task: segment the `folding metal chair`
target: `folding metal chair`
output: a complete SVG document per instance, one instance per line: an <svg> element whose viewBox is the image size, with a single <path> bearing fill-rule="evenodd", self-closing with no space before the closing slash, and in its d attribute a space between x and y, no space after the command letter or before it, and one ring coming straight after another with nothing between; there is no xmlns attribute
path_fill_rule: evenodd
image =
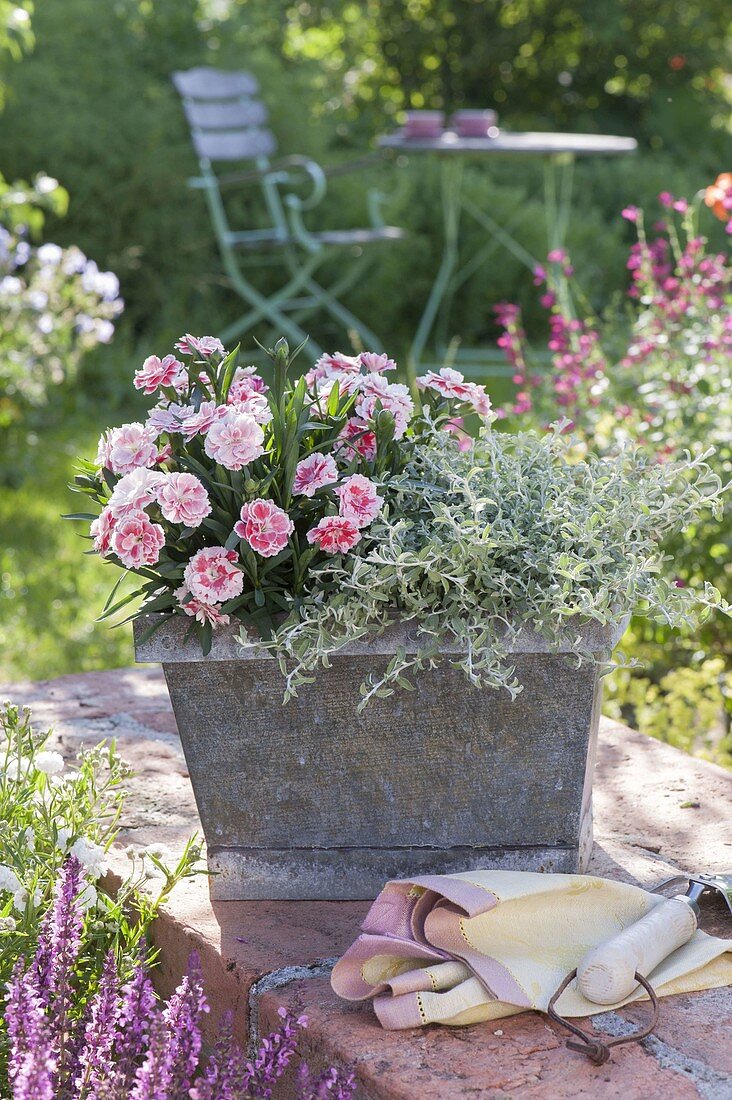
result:
<svg viewBox="0 0 732 1100"><path fill-rule="evenodd" d="M224 267L235 289L250 309L220 334L224 343L242 335L262 320L268 322L274 335L284 335L297 344L309 337L300 325L304 318L322 308L347 329L354 330L369 349L382 350L378 337L341 302L339 297L355 284L374 255L365 246L403 238L404 230L384 224L379 208L383 197L377 190L368 191L369 228L311 232L305 225L303 214L315 208L326 196L327 176L363 169L363 162L338 167L329 173L305 156L290 156L271 162L277 141L266 125L267 109L258 96L258 83L251 74L203 67L173 74L173 83L181 96L200 167L200 176L188 181L192 187L204 190ZM269 225L262 229L234 229L230 224L221 189L245 185L260 185ZM279 290L268 296L261 293L246 274L241 253L261 262L281 261L286 279ZM317 269L335 253L351 250L351 261L345 268L341 263L339 277L328 287L321 286L313 277ZM253 162L253 168L224 174L214 171L213 165L223 162ZM296 191L306 182L310 192L303 198ZM321 349L310 339L310 353L320 354Z"/></svg>

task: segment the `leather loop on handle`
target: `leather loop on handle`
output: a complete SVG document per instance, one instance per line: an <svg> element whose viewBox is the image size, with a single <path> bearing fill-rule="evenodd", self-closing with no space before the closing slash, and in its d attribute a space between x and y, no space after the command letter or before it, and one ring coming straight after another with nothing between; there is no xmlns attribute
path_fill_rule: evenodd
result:
<svg viewBox="0 0 732 1100"><path fill-rule="evenodd" d="M589 953L577 968L577 987L584 997L596 1004L609 1005L623 1000L631 994L638 984L636 971L648 975L670 954L692 938L697 928L697 917L689 901L682 894L660 903L644 917Z"/></svg>
<svg viewBox="0 0 732 1100"><path fill-rule="evenodd" d="M652 1013L650 1022L646 1027L628 1035L605 1038L597 1034L593 1035L589 1034L559 1015L556 1009L556 1004L561 995L578 974L576 968L563 981L552 997L548 1005L547 1014L554 1022L572 1032L578 1039L567 1039L567 1047L584 1054L598 1067L609 1060L611 1048L615 1046L644 1039L652 1033L658 1021L659 1011L658 999L648 980L639 973L634 974L635 983L642 985L648 994L652 1005Z"/></svg>

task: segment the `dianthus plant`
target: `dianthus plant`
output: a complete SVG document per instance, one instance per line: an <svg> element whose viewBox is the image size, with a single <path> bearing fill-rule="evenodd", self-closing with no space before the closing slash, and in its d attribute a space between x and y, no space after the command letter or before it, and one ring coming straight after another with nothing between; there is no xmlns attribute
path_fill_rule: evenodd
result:
<svg viewBox="0 0 732 1100"><path fill-rule="evenodd" d="M396 616L412 622L413 652L398 651L386 671L364 686L362 702L410 683L409 672L431 665L446 645L474 685L519 689L506 656L513 631L527 626L582 653L577 626L589 620L612 623L637 608L670 623L690 618L695 597L665 581L660 538L687 525L704 507L718 510L721 485L701 456L661 465L630 449L604 459L589 454L582 460L564 422L544 439L533 433L493 433L486 391L447 367L418 379L424 400L418 413L408 390L385 377L394 364L385 355L325 356L293 386L287 382L288 352L283 342L274 350L274 381L270 393L251 368L238 369L216 341L186 337L177 348L191 363L187 368L174 357L147 360L136 383L159 398L146 424L129 424L102 437L97 460L76 483L104 508L90 530L98 552L144 578L142 612L155 612L150 631L171 615L186 616L208 650L213 630L238 618L243 643L263 646L278 656L290 695L346 643L384 631ZM482 424L475 440L455 424L453 401L477 415ZM702 605L720 602L710 585L701 597Z"/></svg>
<svg viewBox="0 0 732 1100"><path fill-rule="evenodd" d="M426 404L418 411L407 386L388 380L396 365L386 354L325 355L296 383L287 377L292 357L284 340L272 350L273 376L271 390L252 367L236 366L237 351L227 354L217 339L186 336L176 345L176 354L149 357L135 374L134 385L153 399L147 421L114 428L101 437L96 461L85 465L74 486L102 507L100 515L80 513L73 517L90 520L95 551L142 580L142 586L115 602L114 592L104 612L111 615L135 597L143 597L141 613L155 612L185 617L208 653L214 630L236 619L265 639L271 637L278 619L299 615L302 604L317 595L322 565L366 554L374 547L373 522L391 509L393 479L404 471L420 441L444 426L457 448L466 440L457 411L487 423L493 416L485 390L448 367L419 379Z"/></svg>

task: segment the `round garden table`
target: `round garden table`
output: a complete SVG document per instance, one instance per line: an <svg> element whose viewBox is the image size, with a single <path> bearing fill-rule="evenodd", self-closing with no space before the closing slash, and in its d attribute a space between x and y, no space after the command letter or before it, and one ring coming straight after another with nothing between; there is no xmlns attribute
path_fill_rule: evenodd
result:
<svg viewBox="0 0 732 1100"><path fill-rule="evenodd" d="M562 248L570 215L573 164L577 156L615 155L633 152L638 146L633 138L605 135L498 131L495 136L463 137L452 131L445 131L436 138L413 138L400 131L378 138L380 148L398 153L400 157L432 155L440 159L442 204L444 231L442 258L410 350L410 370L414 372L426 365L423 361L425 349L433 333L438 336L438 352L444 353L447 347L449 306L455 294L499 246L503 246L532 271L539 262L512 236L527 206L508 225L501 225L467 196L462 186L465 159L487 159L499 156L531 155L546 159L545 188L549 249ZM464 212L484 231L488 239L469 259L461 263L459 251L459 225ZM476 353L461 348L460 359L480 359L484 373L503 374L510 368L485 370L486 350Z"/></svg>

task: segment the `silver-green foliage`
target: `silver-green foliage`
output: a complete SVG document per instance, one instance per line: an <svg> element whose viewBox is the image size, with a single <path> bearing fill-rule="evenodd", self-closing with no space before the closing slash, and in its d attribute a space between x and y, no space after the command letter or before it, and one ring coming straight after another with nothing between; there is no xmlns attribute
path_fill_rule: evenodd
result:
<svg viewBox="0 0 732 1100"><path fill-rule="evenodd" d="M657 463L631 448L613 457L581 456L561 424L548 434L484 432L469 452L459 452L446 432L436 432L416 444L405 472L389 479L389 508L372 529L371 550L326 565L314 574L309 595L268 644L275 652L287 677L287 698L341 647L367 635L380 635L396 615L410 623L417 647L399 649L384 673L362 686L361 708L375 695L387 696L397 687L412 688L411 673L436 663L442 646L454 651L449 657L476 687L505 687L514 695L521 687L508 657L511 642L520 628L532 628L554 644L567 641L578 660L586 659L577 627L590 621L609 625L633 611L670 624L691 623L721 602L717 591L708 583L701 593L675 585L673 565L658 547L661 540L685 527L706 507L720 515L722 484L706 463L707 454L673 463Z"/></svg>

